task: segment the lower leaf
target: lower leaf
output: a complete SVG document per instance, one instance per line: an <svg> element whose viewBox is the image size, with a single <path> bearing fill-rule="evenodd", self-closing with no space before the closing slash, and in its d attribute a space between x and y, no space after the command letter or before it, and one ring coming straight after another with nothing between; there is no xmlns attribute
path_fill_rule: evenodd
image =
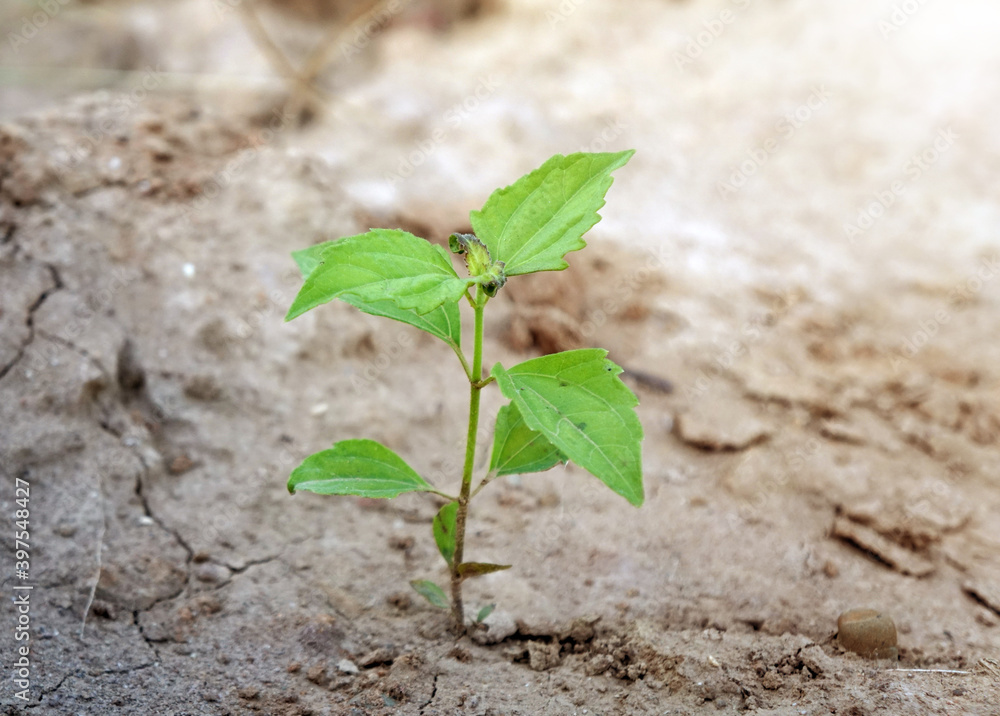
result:
<svg viewBox="0 0 1000 716"><path fill-rule="evenodd" d="M558 464L567 462L565 456L543 434L528 427L514 402L500 408L497 417L494 435L494 445L489 469L500 476L545 471Z"/></svg>
<svg viewBox="0 0 1000 716"><path fill-rule="evenodd" d="M504 565L488 563L472 562L467 562L458 565L457 572L462 579L466 579L508 569L513 565Z"/></svg>
<svg viewBox="0 0 1000 716"><path fill-rule="evenodd" d="M441 554L449 566L452 566L453 558L456 547L456 521L458 506L458 501L452 501L442 507L433 520L432 528L435 540Z"/></svg>
<svg viewBox="0 0 1000 716"><path fill-rule="evenodd" d="M414 580L409 583L413 589L427 600L431 604L436 607L444 609L449 609L448 599L443 589L435 583L428 580Z"/></svg>
<svg viewBox="0 0 1000 716"><path fill-rule="evenodd" d="M606 359L607 351L596 349L580 349L534 358L507 369L497 363L491 372L504 396L516 406L527 427L541 434L567 458L592 474L635 506L640 506L644 500L641 453L642 427L634 410L639 401L618 376L623 369Z"/></svg>
<svg viewBox="0 0 1000 716"><path fill-rule="evenodd" d="M434 491L433 487L391 450L375 441L362 439L337 442L332 448L315 454L305 459L301 465L292 472L287 485L289 492L308 491L320 494L349 495L373 498L392 498L407 492Z"/></svg>

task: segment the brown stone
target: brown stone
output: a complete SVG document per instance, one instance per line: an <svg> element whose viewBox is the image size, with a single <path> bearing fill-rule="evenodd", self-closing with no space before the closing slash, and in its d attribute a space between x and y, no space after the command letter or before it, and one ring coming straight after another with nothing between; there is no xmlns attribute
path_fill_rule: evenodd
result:
<svg viewBox="0 0 1000 716"><path fill-rule="evenodd" d="M880 659L898 659L896 627L891 618L873 609L852 609L840 615L838 619L838 629L837 642L843 648L867 658Z"/></svg>
<svg viewBox="0 0 1000 716"><path fill-rule="evenodd" d="M546 643L535 641L528 641L529 667L536 671L542 671L547 670L556 666L560 663L560 647L559 643Z"/></svg>
<svg viewBox="0 0 1000 716"><path fill-rule="evenodd" d="M767 671L761 679L761 683L764 688L770 690L775 690L779 688L783 685L783 679L776 671Z"/></svg>

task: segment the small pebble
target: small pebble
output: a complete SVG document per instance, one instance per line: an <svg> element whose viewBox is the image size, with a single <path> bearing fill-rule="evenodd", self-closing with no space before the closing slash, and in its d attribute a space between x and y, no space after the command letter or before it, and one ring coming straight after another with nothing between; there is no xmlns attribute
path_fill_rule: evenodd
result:
<svg viewBox="0 0 1000 716"><path fill-rule="evenodd" d="M891 618L874 609L853 609L842 613L838 619L838 630L837 641L841 647L867 658L880 659L897 659L898 655L896 627Z"/></svg>
<svg viewBox="0 0 1000 716"><path fill-rule="evenodd" d="M767 671L761 679L761 683L764 688L768 690L778 690L783 684L783 679L779 674L773 671Z"/></svg>
<svg viewBox="0 0 1000 716"><path fill-rule="evenodd" d="M196 566L193 571L196 579L201 582L212 584L220 584L228 581L231 575L229 569L222 565L211 563L203 563Z"/></svg>
<svg viewBox="0 0 1000 716"><path fill-rule="evenodd" d="M237 693L240 699L247 700L255 700L259 699L261 693L259 688L255 686L249 686L239 689Z"/></svg>
<svg viewBox="0 0 1000 716"><path fill-rule="evenodd" d="M329 684L330 679L323 665L315 665L309 668L306 675L308 680L320 686L325 687Z"/></svg>
<svg viewBox="0 0 1000 716"><path fill-rule="evenodd" d="M168 466L168 472L175 475L182 474L192 469L195 464L187 455L180 455L171 460Z"/></svg>
<svg viewBox="0 0 1000 716"><path fill-rule="evenodd" d="M348 659L343 659L338 662L337 667L339 671L348 674L358 674L359 670L358 666Z"/></svg>

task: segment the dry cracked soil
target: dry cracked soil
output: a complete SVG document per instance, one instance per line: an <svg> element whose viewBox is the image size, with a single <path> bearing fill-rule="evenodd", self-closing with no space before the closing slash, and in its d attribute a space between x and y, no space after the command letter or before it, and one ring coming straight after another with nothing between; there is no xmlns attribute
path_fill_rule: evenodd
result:
<svg viewBox="0 0 1000 716"><path fill-rule="evenodd" d="M622 16L610 4L512 2L444 31L405 21L386 29L359 67L340 73L336 111L303 129L273 110L283 98L231 90L225 102L205 88L86 92L29 101L0 124L0 505L4 517L3 714L325 715L566 714L1000 714L1000 249L996 195L1000 49L965 13L996 13L978 2L923 9L885 37L878 23L893 10L849 1L836 11L792 3L667 3L641 0ZM637 511L575 466L493 482L473 504L468 548L477 560L514 564L513 569L466 583L467 602L497 609L466 637L452 637L446 616L409 591L409 579L446 577L429 528L440 502L423 494L387 501L286 494L287 473L305 456L345 437L378 438L441 487L455 482L465 436L466 394L449 351L420 332L333 303L287 325L282 319L300 281L289 251L377 226L402 227L441 243L490 192L560 150L637 147L609 195L605 217L566 272L512 279L489 309L485 362L511 364L545 352L592 345L608 347L640 401L647 503ZM186 45L148 46L149 13L187 12L193 38L210 37L256 68L256 48L204 7L134 4L111 30L135 35L133 67L185 57L191 71L206 71L208 60ZM838 614L859 606L888 613L898 629L898 660L869 660L841 649L835 637ZM18 509L30 509L30 577L17 580L12 536ZM687 44L724 9L735 18L696 55ZM18 589L30 584L30 640L16 642ZM16 697L16 647L31 647L28 700ZM964 33L967 55L936 39L949 21ZM484 449L499 395L485 393ZM854 236L859 206L874 216Z"/></svg>

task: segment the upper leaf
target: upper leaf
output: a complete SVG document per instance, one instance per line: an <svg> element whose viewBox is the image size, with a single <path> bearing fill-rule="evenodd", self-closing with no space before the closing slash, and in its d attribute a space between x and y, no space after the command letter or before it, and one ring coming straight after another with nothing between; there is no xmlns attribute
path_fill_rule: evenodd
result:
<svg viewBox="0 0 1000 716"><path fill-rule="evenodd" d="M286 317L290 320L313 308L336 298L353 298L364 304L372 304L390 299L401 309L408 309L422 317L444 304L457 302L474 280L460 278L454 270L447 252L442 248L402 230L374 229L364 234L343 238L326 245L324 249L295 258L301 269L311 268Z"/></svg>
<svg viewBox="0 0 1000 716"><path fill-rule="evenodd" d="M618 377L623 369L606 359L607 352L599 349L583 349L549 355L527 361L506 370L498 362L492 370L502 393L516 405L528 427L541 433L568 458L600 479L613 490L638 507L643 501L641 451L642 427L634 410L639 401Z"/></svg>
<svg viewBox="0 0 1000 716"><path fill-rule="evenodd" d="M391 298L375 301L365 301L353 295L346 294L338 297L362 311L373 315L385 317L412 325L443 340L456 350L460 349L461 339L461 329L459 307L457 303L446 303L423 316L411 309L400 308ZM336 242L329 241L291 253L300 269L305 280L322 261L321 256L323 252Z"/></svg>
<svg viewBox="0 0 1000 716"><path fill-rule="evenodd" d="M309 491L320 494L343 495L353 495L372 498L392 498L407 492L434 491L433 487L428 483L391 450L372 440L360 439L337 442L332 448L312 455L293 471L288 481L288 492Z"/></svg>
<svg viewBox="0 0 1000 716"><path fill-rule="evenodd" d="M313 270L322 263L321 254L336 242L334 240L330 240L300 250L294 251L291 254L300 270L303 279L306 279Z"/></svg>
<svg viewBox="0 0 1000 716"><path fill-rule="evenodd" d="M458 501L452 501L442 507L433 520L432 527L435 540L441 554L447 563L451 567L456 547L456 524L458 505Z"/></svg>
<svg viewBox="0 0 1000 716"><path fill-rule="evenodd" d="M515 404L511 403L499 409L494 434L494 443L490 466L490 471L500 475L505 475L545 471L567 459L543 434L528 427Z"/></svg>
<svg viewBox="0 0 1000 716"><path fill-rule="evenodd" d="M611 173L626 163L635 152L630 150L616 153L577 153L567 156L555 155L534 171L507 187L494 192L480 211L471 211L470 220L476 235L489 249L494 260L504 262L506 276L567 268L564 254L581 249L587 244L581 237L601 219L598 212L605 202L604 197L612 183Z"/></svg>

